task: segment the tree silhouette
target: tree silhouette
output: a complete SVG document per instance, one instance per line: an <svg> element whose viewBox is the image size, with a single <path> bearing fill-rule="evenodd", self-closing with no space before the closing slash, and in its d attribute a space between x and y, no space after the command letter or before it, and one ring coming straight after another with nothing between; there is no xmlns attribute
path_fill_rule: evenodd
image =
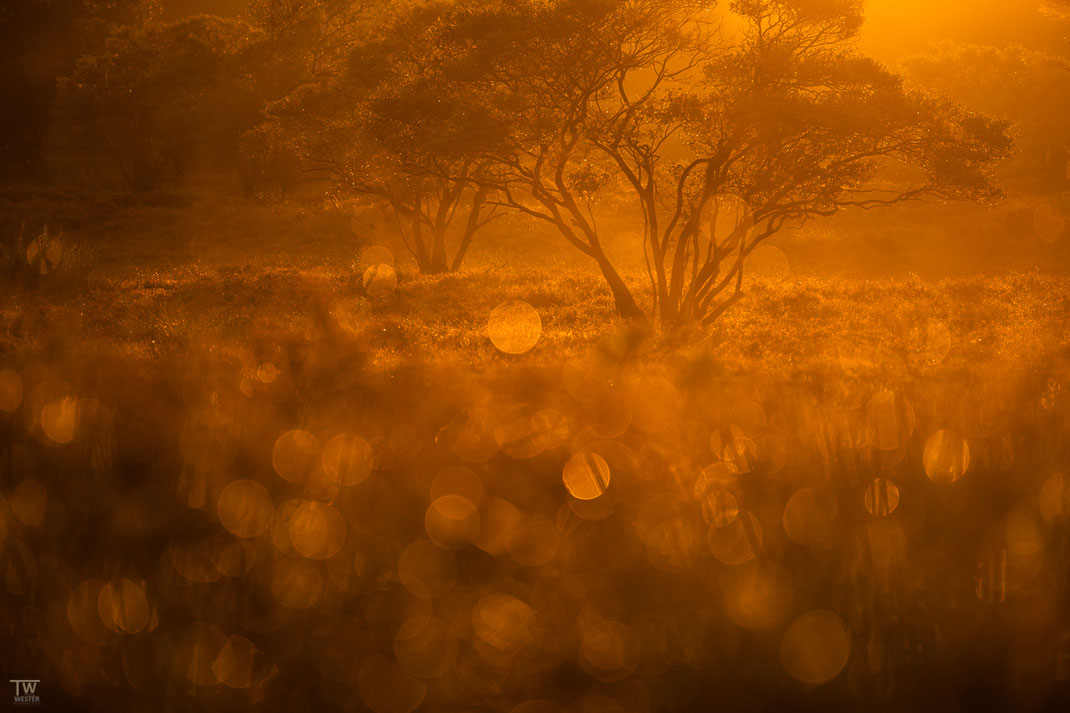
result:
<svg viewBox="0 0 1070 713"><path fill-rule="evenodd" d="M86 155L88 161L110 159L131 191L153 190L167 179L181 177L189 166L195 146L207 140L234 115L234 83L227 84L250 29L244 23L207 16L200 16L171 23L150 22L123 27L110 37L101 51L81 57L72 73L60 80L54 112L68 152ZM226 133L236 142L237 127Z"/></svg>
<svg viewBox="0 0 1070 713"><path fill-rule="evenodd" d="M299 158L306 170L329 179L339 192L389 203L406 246L422 272L429 274L458 270L477 231L501 212L485 204L489 189L481 184L480 157L497 127L478 105L435 74L442 67L433 53L426 52L430 32L444 8L420 7L389 21L372 37L352 49L340 69L302 87L269 107L270 122L260 129L262 146L281 146ZM459 224L458 235L451 257L447 239L452 227Z"/></svg>
<svg viewBox="0 0 1070 713"><path fill-rule="evenodd" d="M1041 192L1056 190L1067 187L1070 152L1070 79L1065 58L1019 46L996 47L945 42L933 45L927 52L905 58L904 63L909 76L923 86L940 92L974 109L1013 120L1017 135L1015 155L1001 173L1019 184Z"/></svg>
<svg viewBox="0 0 1070 713"><path fill-rule="evenodd" d="M495 8L453 12L430 45L441 63L439 92L464 93L495 117L501 137L482 152L494 169L480 183L499 192L501 202L550 224L601 269L622 317L641 321L653 316L665 324L710 323L741 298L745 261L755 248L784 227L849 207L872 208L924 197L987 200L1000 195L989 179L990 167L1010 151L1005 123L968 112L943 99L907 89L898 76L857 53L852 44L862 24L862 3L855 0L735 0L729 14L712 11L708 3L685 0L552 0L548 2L512 2ZM641 212L652 307L645 311L606 251L595 209L599 197L621 191Z"/></svg>
<svg viewBox="0 0 1070 713"><path fill-rule="evenodd" d="M149 0L18 0L0 4L0 104L8 109L0 114L0 171L10 172L12 176L37 169L41 158L42 140L56 92L56 79L72 71L79 56L99 50L107 36L121 25L142 23L157 13L156 3Z"/></svg>

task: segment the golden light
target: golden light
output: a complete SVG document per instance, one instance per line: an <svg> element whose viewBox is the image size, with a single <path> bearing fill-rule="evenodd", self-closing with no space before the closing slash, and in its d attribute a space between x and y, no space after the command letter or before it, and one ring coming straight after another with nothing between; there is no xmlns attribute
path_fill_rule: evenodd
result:
<svg viewBox="0 0 1070 713"><path fill-rule="evenodd" d="M318 439L312 434L304 430L296 429L282 434L275 443L272 455L272 463L277 474L285 480L292 482L303 482L319 462L321 455L321 449Z"/></svg>
<svg viewBox="0 0 1070 713"><path fill-rule="evenodd" d="M951 430L938 430L927 440L923 455L923 462L926 473L936 483L950 483L959 479L966 471L970 463L970 450L966 439Z"/></svg>
<svg viewBox="0 0 1070 713"><path fill-rule="evenodd" d="M228 484L220 493L217 506L220 521L228 531L239 537L257 537L270 526L274 510L270 494L265 486L255 480L235 480Z"/></svg>
<svg viewBox="0 0 1070 713"><path fill-rule="evenodd" d="M136 634L147 628L150 621L150 607L146 596L144 583L124 578L110 581L102 587L98 596L98 611L100 618L106 626L117 633Z"/></svg>
<svg viewBox="0 0 1070 713"><path fill-rule="evenodd" d="M801 682L814 685L826 683L836 677L846 665L851 649L849 633L842 619L834 613L823 610L813 610L797 618L784 633L780 653L781 663L791 676Z"/></svg>
<svg viewBox="0 0 1070 713"><path fill-rule="evenodd" d="M506 354L522 354L532 349L538 341L542 332L542 323L538 311L526 302L515 300L501 304L491 312L487 325L487 335L496 348Z"/></svg>
<svg viewBox="0 0 1070 713"><path fill-rule="evenodd" d="M367 3L344 0L171 0L161 3L72 1L0 9L0 90L7 104L0 140L0 614L12 675L38 678L40 704L66 710L642 713L747 709L910 710L931 699L948 709L1046 710L1065 700L1070 673L1070 239L1070 0L752 0L709 4L652 0Z"/></svg>
<svg viewBox="0 0 1070 713"><path fill-rule="evenodd" d="M865 507L870 514L877 517L886 517L895 511L899 503L899 490L894 481L886 478L876 478L869 485L865 491L864 498Z"/></svg>
<svg viewBox="0 0 1070 713"><path fill-rule="evenodd" d="M610 483L610 467L604 458L596 453L583 452L574 455L565 463L562 474L562 479L567 490L575 498L579 500L592 500L599 497L605 493Z"/></svg>

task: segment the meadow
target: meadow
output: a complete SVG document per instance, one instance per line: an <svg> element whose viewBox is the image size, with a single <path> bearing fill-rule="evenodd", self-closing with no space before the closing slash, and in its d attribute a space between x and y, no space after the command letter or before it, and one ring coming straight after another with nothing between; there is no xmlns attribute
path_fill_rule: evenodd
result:
<svg viewBox="0 0 1070 713"><path fill-rule="evenodd" d="M0 541L4 554L1 658L50 684L49 699L67 709L196 710L375 710L628 711L852 708L863 698L871 709L1044 710L1070 701L1070 331L1070 276L1028 270L1031 256L1066 247L1033 244L998 270L949 270L909 261L916 273L850 277L797 236L780 244L796 271L750 278L745 299L706 332L666 333L621 324L597 274L579 267L556 242L533 249L523 226L505 223L458 274L418 276L393 243L397 282L384 291L365 284L367 249L386 240L374 216L162 193L139 199L8 191L3 230L9 239L0 291ZM538 325L505 323L505 338L538 339L521 354L504 353L488 326L497 307L520 300L535 309ZM22 259L46 223L61 245L44 270L27 270Z"/></svg>

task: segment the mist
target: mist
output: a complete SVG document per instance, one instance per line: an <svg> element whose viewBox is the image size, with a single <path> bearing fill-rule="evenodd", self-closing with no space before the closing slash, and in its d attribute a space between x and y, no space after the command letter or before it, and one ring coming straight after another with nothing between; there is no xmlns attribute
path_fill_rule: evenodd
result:
<svg viewBox="0 0 1070 713"><path fill-rule="evenodd" d="M1070 701L1070 335L1070 5L1060 0L781 0L177 1L17 0L0 7L0 628L12 705L70 710L648 712L667 710L1063 710Z"/></svg>

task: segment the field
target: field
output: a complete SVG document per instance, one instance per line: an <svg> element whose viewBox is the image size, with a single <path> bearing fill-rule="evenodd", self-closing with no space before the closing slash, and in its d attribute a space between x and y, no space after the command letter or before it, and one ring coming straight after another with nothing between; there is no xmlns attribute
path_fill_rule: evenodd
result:
<svg viewBox="0 0 1070 713"><path fill-rule="evenodd" d="M579 268L556 242L522 261L523 229L508 224L457 274L421 278L397 250L397 289L366 289L361 255L383 227L311 208L232 205L165 193L141 203L7 192L3 231L26 239L6 249L0 309L0 539L4 553L3 660L51 684L51 706L159 710L428 710L574 711L759 710L850 708L1043 710L1070 703L1070 276L1026 270L849 277L809 262L808 269L753 278L746 298L708 332L665 333L622 325L597 274ZM494 309L516 299L538 311L538 327L506 320L505 335L539 340L521 355L502 354L487 334ZM24 269L21 258L46 221L63 233L45 274Z"/></svg>

